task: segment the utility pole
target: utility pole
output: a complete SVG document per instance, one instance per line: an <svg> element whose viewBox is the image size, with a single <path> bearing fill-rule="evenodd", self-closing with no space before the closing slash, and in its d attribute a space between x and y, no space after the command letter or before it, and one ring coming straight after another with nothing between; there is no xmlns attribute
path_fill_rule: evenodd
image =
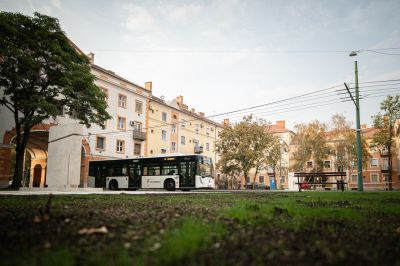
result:
<svg viewBox="0 0 400 266"><path fill-rule="evenodd" d="M363 191L363 185L362 164L362 151L361 138L360 117L360 112L359 95L358 74L358 68L357 61L354 61L355 75L355 94L356 98L355 101L347 85L346 83L345 85L347 90L356 106L356 134L357 152L357 156L358 176L357 174L358 191ZM349 56L356 56L358 52L352 51Z"/></svg>

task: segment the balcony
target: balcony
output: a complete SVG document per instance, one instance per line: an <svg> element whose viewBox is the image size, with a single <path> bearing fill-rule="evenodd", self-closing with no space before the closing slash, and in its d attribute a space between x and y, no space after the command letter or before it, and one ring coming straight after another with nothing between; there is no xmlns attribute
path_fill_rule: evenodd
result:
<svg viewBox="0 0 400 266"><path fill-rule="evenodd" d="M194 152L195 154L199 154L203 153L203 147L201 146L195 146L194 148Z"/></svg>
<svg viewBox="0 0 400 266"><path fill-rule="evenodd" d="M142 141L146 140L146 133L138 130L133 130L133 138L134 140L138 140Z"/></svg>

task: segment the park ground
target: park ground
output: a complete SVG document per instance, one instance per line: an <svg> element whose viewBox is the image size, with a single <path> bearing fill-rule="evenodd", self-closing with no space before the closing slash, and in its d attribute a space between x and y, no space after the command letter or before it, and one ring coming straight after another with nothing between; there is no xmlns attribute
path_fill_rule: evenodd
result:
<svg viewBox="0 0 400 266"><path fill-rule="evenodd" d="M115 194L111 195L53 195L49 204L49 195L28 195L22 196L0 195L0 265L216 265L400 265L400 192L363 193L353 192L318 192L284 193L247 192L243 193L199 193L144 195Z"/></svg>

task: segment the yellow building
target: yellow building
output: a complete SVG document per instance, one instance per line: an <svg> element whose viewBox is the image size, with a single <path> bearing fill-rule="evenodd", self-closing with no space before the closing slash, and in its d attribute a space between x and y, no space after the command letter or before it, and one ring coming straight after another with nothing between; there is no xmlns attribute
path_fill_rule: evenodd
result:
<svg viewBox="0 0 400 266"><path fill-rule="evenodd" d="M222 125L218 123L206 118L204 113L200 112L196 113L194 109L189 110L187 105L183 104L183 96L179 96L171 101L165 101L163 97L159 98L151 95L148 112L148 116L146 125L147 131L147 138L145 152L145 156L153 156L158 154L173 153L182 153L187 154L200 153L213 159L214 164L218 161L218 157L214 147L219 134L222 129Z"/></svg>

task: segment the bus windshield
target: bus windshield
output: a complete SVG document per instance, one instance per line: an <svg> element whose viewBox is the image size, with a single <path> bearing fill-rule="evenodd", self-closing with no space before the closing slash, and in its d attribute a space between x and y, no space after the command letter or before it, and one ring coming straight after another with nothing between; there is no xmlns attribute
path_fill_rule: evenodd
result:
<svg viewBox="0 0 400 266"><path fill-rule="evenodd" d="M198 174L202 176L203 177L213 177L213 165L212 160L211 158L203 157L199 157L198 160Z"/></svg>

